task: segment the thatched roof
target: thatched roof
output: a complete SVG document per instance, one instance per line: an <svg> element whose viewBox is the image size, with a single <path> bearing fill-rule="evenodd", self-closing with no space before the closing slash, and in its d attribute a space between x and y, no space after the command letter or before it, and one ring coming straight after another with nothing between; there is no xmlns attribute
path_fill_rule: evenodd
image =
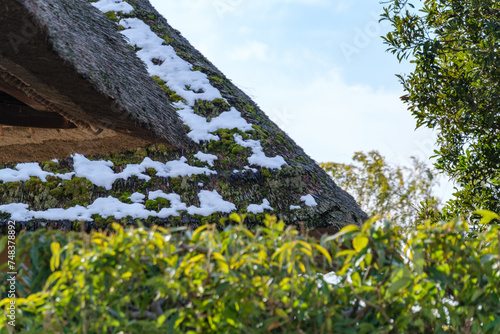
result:
<svg viewBox="0 0 500 334"><path fill-rule="evenodd" d="M3 7L0 13L0 88L29 106L33 115L39 114L39 118L24 126L35 127L44 119L49 123L52 117L59 123L66 122L65 128L77 126L81 128L92 128L95 132L109 128L140 137L156 137L176 146L185 146L187 142L182 124L160 88L147 73L145 67L117 30L116 25L85 1L21 0L2 0ZM21 125L7 118L7 111L3 108L0 123L8 125ZM58 119L53 114L63 116Z"/></svg>
<svg viewBox="0 0 500 334"><path fill-rule="evenodd" d="M326 173L243 92L234 85L158 13L147 0L107 1L112 6L118 4L127 11L102 13L84 0L6 0L6 11L0 12L1 49L0 78L53 112L63 115L64 120L52 118L50 124L102 127L103 121L112 113L128 117L115 116L109 129L101 133L95 151L86 147L67 146L71 153L83 153L90 159L64 152L66 158L55 161L41 162L38 166L7 164L0 171L0 217L34 217L42 218L24 222L25 226L37 227L48 224L57 228L74 227L75 213L91 227L104 227L109 221L108 215L98 214L105 203L114 203L121 209L115 213L123 223L135 223L138 218L144 223L199 224L234 210L250 212L247 223L258 222L261 212L276 214L292 225L303 221L306 227L337 229L347 224L359 224L368 218L351 196L337 186ZM27 22L37 27L37 32L12 49L8 35L10 31L22 37L24 28L17 22ZM143 143L130 142L130 147L119 146L126 139L115 139L116 149L105 153L97 147L109 145L117 130L125 137L134 136ZM38 140L34 137L3 145L0 136L0 151L18 145L41 148L50 141ZM37 105L28 100L25 107L29 115L36 115ZM67 136L69 130L43 129L48 137L59 131ZM97 178L93 172L99 168L109 179ZM54 212L62 212L67 219L54 219ZM157 46L148 51L144 38ZM180 76L171 71L186 71ZM102 0L92 4L98 7ZM129 37L126 42L120 34ZM175 112L181 116L181 123Z"/></svg>

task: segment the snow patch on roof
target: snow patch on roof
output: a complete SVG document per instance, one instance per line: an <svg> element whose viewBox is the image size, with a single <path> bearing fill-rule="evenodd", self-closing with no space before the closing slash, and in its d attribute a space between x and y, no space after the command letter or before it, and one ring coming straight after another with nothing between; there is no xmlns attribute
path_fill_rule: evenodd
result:
<svg viewBox="0 0 500 334"><path fill-rule="evenodd" d="M269 201L267 199L263 199L263 203L259 205L254 204L250 204L247 209L248 212L257 214L258 213L263 213L265 209L273 211L273 209L270 205Z"/></svg>
<svg viewBox="0 0 500 334"><path fill-rule="evenodd" d="M211 191L201 190L198 196L200 200L200 207L192 206L188 207L181 200L180 196L174 193L166 194L160 190L149 192L149 199L153 200L161 197L170 201L170 208L162 208L159 212L147 210L144 204L140 203L127 204L122 202L118 199L111 196L98 198L91 204L87 208L79 205L67 209L59 208L54 208L43 211L37 211L29 210L28 204L18 203L13 203L4 205L0 205L0 212L10 213L12 220L19 221L27 221L33 219L43 219L55 221L68 220L72 221L75 220L92 221L92 215L97 214L104 218L113 217L120 219L127 217L143 219L150 217L166 218L170 216L178 216L181 211L188 211L189 214L196 214L204 216L208 216L216 212L227 213L237 210L235 205L224 200L215 190ZM141 194L134 193L140 195L145 196Z"/></svg>
<svg viewBox="0 0 500 334"><path fill-rule="evenodd" d="M98 214L104 218L109 217L114 217L118 219L124 218L128 216L133 218L146 219L151 215L151 211L145 209L144 205L139 203L127 204L120 201L116 198L109 196L105 198L97 198L87 209L89 214Z"/></svg>
<svg viewBox="0 0 500 334"><path fill-rule="evenodd" d="M196 99L211 100L222 97L219 91L211 85L206 74L199 71L192 71L192 65L178 56L172 46L168 45L162 45L165 41L154 33L149 26L139 19L135 18L127 18L120 20L119 24L126 29L120 32L129 39L131 45L135 45L142 49L137 52L137 56L147 65L148 71L152 76L157 76L166 81L169 88L186 100L189 106L194 106ZM153 58L162 61L161 65L154 65Z"/></svg>
<svg viewBox="0 0 500 334"><path fill-rule="evenodd" d="M207 154L200 151L193 156L197 158L197 159L203 162L207 162L209 166L213 167L214 163L214 161L218 159L218 157L212 154Z"/></svg>
<svg viewBox="0 0 500 334"><path fill-rule="evenodd" d="M197 167L188 165L186 157L182 157L178 160L170 161L164 163L152 160L147 156L141 164L128 164L121 173L116 173L112 170L113 164L111 161L92 161L79 154L73 155L74 163L74 168L77 177L84 177L91 181L94 185L101 186L111 191L113 183L118 179L122 179L126 180L134 175L139 179L148 181L152 178L148 175L144 174L147 168L152 168L156 170L158 177L172 177L187 176L205 174L205 175L216 174L216 172L204 167Z"/></svg>
<svg viewBox="0 0 500 334"><path fill-rule="evenodd" d="M254 168L250 168L249 166L244 166L244 169L248 171L250 171L254 173L256 173L258 170Z"/></svg>
<svg viewBox="0 0 500 334"><path fill-rule="evenodd" d="M308 206L313 207L318 205L316 201L312 195L310 194L303 196L299 199L302 201Z"/></svg>
<svg viewBox="0 0 500 334"><path fill-rule="evenodd" d="M283 157L279 156L271 157L266 157L261 145L260 141L254 140L243 140L242 136L238 134L234 134L235 142L239 145L247 148L251 148L253 153L248 159L248 163L272 169L281 169L281 165L287 165L287 164Z"/></svg>
<svg viewBox="0 0 500 334"><path fill-rule="evenodd" d="M144 194L135 192L128 198L134 203L143 203L146 196Z"/></svg>
<svg viewBox="0 0 500 334"><path fill-rule="evenodd" d="M214 118L213 117L209 123L205 118L194 113L193 108L184 104L183 102L178 102L173 105L177 108L177 112L181 118L184 124L192 130L186 135L198 144L202 141L219 140L219 136L210 133L222 129L232 129L236 128L242 131L248 131L252 130L252 126L242 117L240 112L233 107L228 111L222 113L218 116Z"/></svg>
<svg viewBox="0 0 500 334"><path fill-rule="evenodd" d="M91 4L95 7L101 11L105 13L111 11L122 12L126 14L131 12L135 9L129 4L121 0L102 0Z"/></svg>
<svg viewBox="0 0 500 334"><path fill-rule="evenodd" d="M16 165L15 169L5 168L7 169L0 169L0 181L7 182L25 181L29 180L31 176L40 178L44 182L46 182L46 176L54 176L63 179L71 179L74 173L59 174L55 174L50 172L43 171L38 163L21 163Z"/></svg>
<svg viewBox="0 0 500 334"><path fill-rule="evenodd" d="M187 205L181 201L180 195L174 193L166 194L160 190L149 192L148 198L151 200L155 200L158 198L162 198L167 199L170 203L170 208L162 208L156 216L160 218L165 218L171 216L178 216L180 211L184 211L187 209Z"/></svg>
<svg viewBox="0 0 500 334"><path fill-rule="evenodd" d="M223 200L222 196L218 194L216 190L210 191L205 190L201 190L198 196L200 201L200 207L191 206L187 209L188 213L192 215L197 214L205 216L208 216L216 212L229 213L236 210L236 206L232 203Z"/></svg>
<svg viewBox="0 0 500 334"><path fill-rule="evenodd" d="M66 180L70 180L73 176L86 178L95 185L111 190L114 182L118 179L127 179L134 176L141 180L149 181L151 177L145 173L147 168L151 168L155 169L158 177L172 177L187 176L205 174L205 175L216 174L216 172L206 167L198 167L189 165L186 158L182 157L178 160L169 161L165 163L154 161L147 156L141 164L128 164L121 173L115 173L112 168L115 165L110 161L105 161L101 160L93 161L80 154L73 154L73 161L74 172L64 174L60 174L43 171L40 167L38 163L22 163L15 166L16 170L8 168L6 169L0 169L0 181L7 182L25 181L29 180L31 176L40 178L45 183L47 176L54 176Z"/></svg>
<svg viewBox="0 0 500 334"><path fill-rule="evenodd" d="M211 101L222 96L218 89L211 85L206 74L192 70L192 65L178 56L172 46L164 45L164 40L159 37L142 21L136 18L121 19L119 24L127 29L120 32L129 39L130 44L142 48L136 54L146 64L150 75L158 77L165 81L169 88L185 99L186 103L181 101L174 104L181 119L191 130L187 135L195 142L214 140L219 140L218 136L211 134L219 129L230 129L237 128L244 132L252 129L251 125L242 117L240 112L233 107L227 111L214 118L209 123L205 118L194 113L193 107L198 99ZM158 66L157 61L162 62ZM157 60L153 63L153 59Z"/></svg>
<svg viewBox="0 0 500 334"><path fill-rule="evenodd" d="M138 203L130 204L123 203L116 198L110 196L105 198L97 198L90 206L84 207L79 205L67 209L59 208L54 208L43 211L35 211L29 210L27 204L20 204L16 203L4 205L0 205L0 211L10 213L12 220L19 221L26 221L32 219L43 219L59 221L62 220L75 220L92 221L91 215L98 214L105 218L111 216L120 219L129 216L135 218L146 219L149 215L150 211L144 209L144 205Z"/></svg>
<svg viewBox="0 0 500 334"><path fill-rule="evenodd" d="M302 208L299 206L294 205L290 205L290 210L297 210Z"/></svg>
<svg viewBox="0 0 500 334"><path fill-rule="evenodd" d="M116 173L112 170L113 164L111 161L92 161L80 154L73 154L74 170L77 177L82 177L86 178L94 184L94 185L103 187L108 190L111 190L113 183L118 179L127 179L133 175L135 175L139 178L148 181L151 177L141 174L146 170L136 165L129 165L122 173Z"/></svg>
<svg viewBox="0 0 500 334"><path fill-rule="evenodd" d="M184 157L182 157L178 160L169 161L164 164L163 163L151 160L149 157L146 157L140 165L146 168L154 168L157 172L156 176L163 177L173 177L186 176L197 175L206 174L204 175L216 174L216 172L205 167L200 167L192 166L186 163L187 159Z"/></svg>

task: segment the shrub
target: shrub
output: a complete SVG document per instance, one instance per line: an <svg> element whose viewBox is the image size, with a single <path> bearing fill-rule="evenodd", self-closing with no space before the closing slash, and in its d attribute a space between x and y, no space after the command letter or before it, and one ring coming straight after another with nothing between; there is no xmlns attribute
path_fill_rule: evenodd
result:
<svg viewBox="0 0 500 334"><path fill-rule="evenodd" d="M241 222L244 217L233 214L231 218L237 223L219 232L214 224L205 225L194 231L183 228L162 229L126 228L114 223L114 231L85 234L50 231L22 232L17 239L20 254L31 260L31 270L19 272L16 329L33 333L267 333L497 333L500 329L500 251L498 243L500 236L499 227L486 225L482 233L472 231L467 223L456 220L445 223L426 223L407 233L391 223L373 219L361 227L348 226L335 235L316 240L309 239L272 217L267 217L261 226L250 231ZM483 224L499 217L491 213L485 213ZM1 333L7 333L6 318L0 318ZM5 298L0 303L5 309L10 300Z"/></svg>

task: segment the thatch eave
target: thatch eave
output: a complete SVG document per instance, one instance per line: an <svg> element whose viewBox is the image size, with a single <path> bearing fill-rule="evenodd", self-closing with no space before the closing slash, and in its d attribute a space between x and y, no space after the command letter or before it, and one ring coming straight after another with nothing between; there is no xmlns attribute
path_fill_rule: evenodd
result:
<svg viewBox="0 0 500 334"><path fill-rule="evenodd" d="M134 52L119 33L116 26L86 1L18 0L4 0L0 15L0 84L8 87L52 112L56 112L75 125L98 132L102 129L109 129L141 138L153 138L167 142L175 147L184 147L188 143L183 126L165 94L148 75L144 64L136 57Z"/></svg>

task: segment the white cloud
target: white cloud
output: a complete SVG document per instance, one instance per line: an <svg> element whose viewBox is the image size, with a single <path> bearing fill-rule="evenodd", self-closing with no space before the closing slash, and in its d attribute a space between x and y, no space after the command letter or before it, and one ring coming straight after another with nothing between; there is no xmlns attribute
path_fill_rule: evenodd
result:
<svg viewBox="0 0 500 334"><path fill-rule="evenodd" d="M264 111L286 110L290 117L287 124L283 120L283 115L267 112L271 118L281 123L282 127L310 154L316 159L324 161L349 161L354 151L378 149L389 157L406 156L410 152L419 149L418 144L430 136L430 131L414 131L414 120L399 101L400 92L377 89L364 85L347 85L337 69L317 75L306 82L298 82L290 77L283 77L262 87L256 88L256 92Z"/></svg>
<svg viewBox="0 0 500 334"><path fill-rule="evenodd" d="M339 12L344 12L348 10L354 5L355 5L357 1L353 0L335 0L332 4L336 7L336 11Z"/></svg>
<svg viewBox="0 0 500 334"><path fill-rule="evenodd" d="M244 45L234 48L229 54L229 58L236 60L245 60L256 59L260 61L266 61L268 57L268 51L269 47L264 43L256 41L247 41Z"/></svg>

